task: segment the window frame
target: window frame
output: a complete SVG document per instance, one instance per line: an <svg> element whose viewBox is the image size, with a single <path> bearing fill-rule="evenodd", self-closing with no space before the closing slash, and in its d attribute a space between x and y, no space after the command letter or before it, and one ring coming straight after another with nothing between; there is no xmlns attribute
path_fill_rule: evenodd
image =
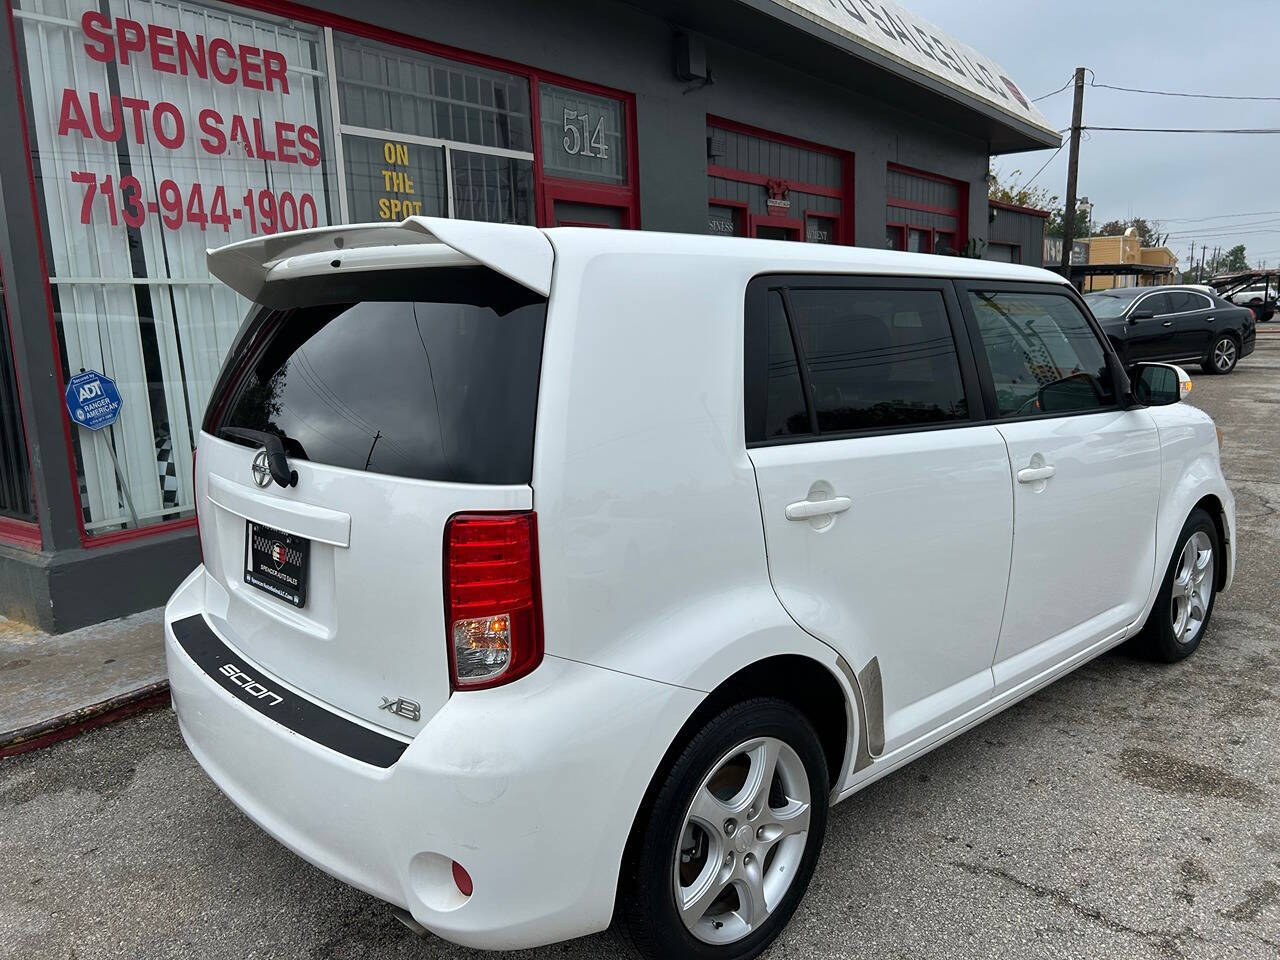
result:
<svg viewBox="0 0 1280 960"><path fill-rule="evenodd" d="M1127 409L1119 384L1112 383L1114 397L1110 405L1084 411L1076 410L1008 417L1000 417L994 381L978 321L970 300L970 294L975 292L1055 295L1065 298L1076 306L1100 346L1108 372L1123 368L1110 341L1077 291L1069 285L1029 281L988 281L956 278L953 283L964 318L980 381L984 414L983 423L994 425L1114 413Z"/></svg>
<svg viewBox="0 0 1280 960"><path fill-rule="evenodd" d="M880 274L800 273L770 271L753 276L747 285L744 298L743 412L746 448L752 448L966 428L981 424L986 416L985 402L972 343L961 309L958 295L951 278ZM807 358L795 327L788 291L798 289L831 289L936 292L941 295L954 346L968 413L966 418L929 423L822 433L817 427L817 413L813 403ZM781 289L811 430L808 434L765 439L761 435L766 418L767 391L768 293Z"/></svg>

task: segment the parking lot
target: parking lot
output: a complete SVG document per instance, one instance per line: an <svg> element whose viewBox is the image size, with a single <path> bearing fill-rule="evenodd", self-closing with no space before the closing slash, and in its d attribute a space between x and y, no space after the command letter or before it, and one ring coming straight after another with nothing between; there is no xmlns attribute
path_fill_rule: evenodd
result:
<svg viewBox="0 0 1280 960"><path fill-rule="evenodd" d="M1235 589L1221 600L1199 654L1176 666L1155 666L1118 651L1102 658L837 807L813 886L771 957L1280 957L1280 606L1273 585L1280 553L1280 338L1278 329L1228 378L1196 376L1191 401L1212 412L1225 433L1224 458L1239 510L1239 563ZM173 715L165 709L0 764L0 957L453 958L482 956L438 940L417 940L397 923L386 906L331 879L280 847L244 817L206 778L182 744ZM578 958L617 957L620 942L610 933L517 956Z"/></svg>

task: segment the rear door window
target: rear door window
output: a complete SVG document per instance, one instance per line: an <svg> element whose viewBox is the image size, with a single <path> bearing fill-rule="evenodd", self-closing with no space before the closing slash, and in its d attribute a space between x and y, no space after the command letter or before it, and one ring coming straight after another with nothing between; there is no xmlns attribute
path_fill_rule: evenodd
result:
<svg viewBox="0 0 1280 960"><path fill-rule="evenodd" d="M791 289L795 326L805 354L819 430L828 433L920 425L967 419L968 411L957 354L942 294L933 290L834 289Z"/></svg>
<svg viewBox="0 0 1280 960"><path fill-rule="evenodd" d="M857 432L905 429L969 421L970 407L946 299L940 289L896 287L891 279L882 288L878 281L832 279L832 286L814 284L813 278L759 278L748 292L746 407L748 441L756 443L808 436L835 436Z"/></svg>
<svg viewBox="0 0 1280 960"><path fill-rule="evenodd" d="M268 283L223 371L206 416L205 431L218 436L224 427L246 428L282 436L288 456L349 469L426 480L498 484L530 482L536 405L547 300L486 268L477 266L357 273Z"/></svg>

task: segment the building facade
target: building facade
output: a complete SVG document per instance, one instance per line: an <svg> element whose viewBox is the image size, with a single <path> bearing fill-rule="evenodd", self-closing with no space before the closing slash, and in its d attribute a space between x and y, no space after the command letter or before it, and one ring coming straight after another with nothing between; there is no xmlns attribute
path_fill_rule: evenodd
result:
<svg viewBox="0 0 1280 960"><path fill-rule="evenodd" d="M160 603L198 559L191 478L198 426L211 387L248 305L207 275L204 250L256 234L422 214L521 223L711 233L980 256L988 246L988 156L1058 145L1058 136L997 64L892 3L875 0L710 0L706 3L464 0L287 3L276 0L6 0L0 120L11 133L0 145L0 282L5 330L0 358L0 612L59 631Z"/></svg>
<svg viewBox="0 0 1280 960"><path fill-rule="evenodd" d="M994 200L989 200L989 220L987 243L982 255L985 259L1040 267L1044 266L1045 233L1049 212Z"/></svg>
<svg viewBox="0 0 1280 960"><path fill-rule="evenodd" d="M1086 292L1122 287L1159 285L1178 282L1177 257L1168 247L1143 247L1136 229L1130 228L1121 236L1095 236L1088 239L1088 262L1090 274L1082 278L1082 290Z"/></svg>

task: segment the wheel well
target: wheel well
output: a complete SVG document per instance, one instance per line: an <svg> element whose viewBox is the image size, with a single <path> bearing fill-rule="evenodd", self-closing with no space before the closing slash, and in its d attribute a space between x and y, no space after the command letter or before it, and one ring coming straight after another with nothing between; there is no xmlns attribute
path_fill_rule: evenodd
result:
<svg viewBox="0 0 1280 960"><path fill-rule="evenodd" d="M816 661L800 655L782 655L765 659L744 668L725 680L705 699L686 724L677 740L686 739L712 716L728 706L754 697L769 696L787 701L810 722L821 743L827 764L829 784L836 786L844 761L848 737L848 718L844 693L832 673Z"/></svg>
<svg viewBox="0 0 1280 960"><path fill-rule="evenodd" d="M1219 548L1225 553L1228 549L1228 539L1222 503L1216 495L1209 494L1205 496L1198 501L1193 509L1202 509L1209 514L1214 523L1217 532ZM1227 565L1224 558L1224 562L1218 565L1216 589L1221 589L1225 583L1227 571Z"/></svg>
<svg viewBox="0 0 1280 960"><path fill-rule="evenodd" d="M620 868L624 874L634 862L637 827L647 815L661 780L674 759L696 733L714 716L730 705L759 696L777 697L793 705L812 725L821 743L828 771L828 782L834 789L843 768L849 733L846 700L842 689L832 673L815 660L799 655L779 655L751 664L726 679L704 699L681 727L654 772L632 823Z"/></svg>

